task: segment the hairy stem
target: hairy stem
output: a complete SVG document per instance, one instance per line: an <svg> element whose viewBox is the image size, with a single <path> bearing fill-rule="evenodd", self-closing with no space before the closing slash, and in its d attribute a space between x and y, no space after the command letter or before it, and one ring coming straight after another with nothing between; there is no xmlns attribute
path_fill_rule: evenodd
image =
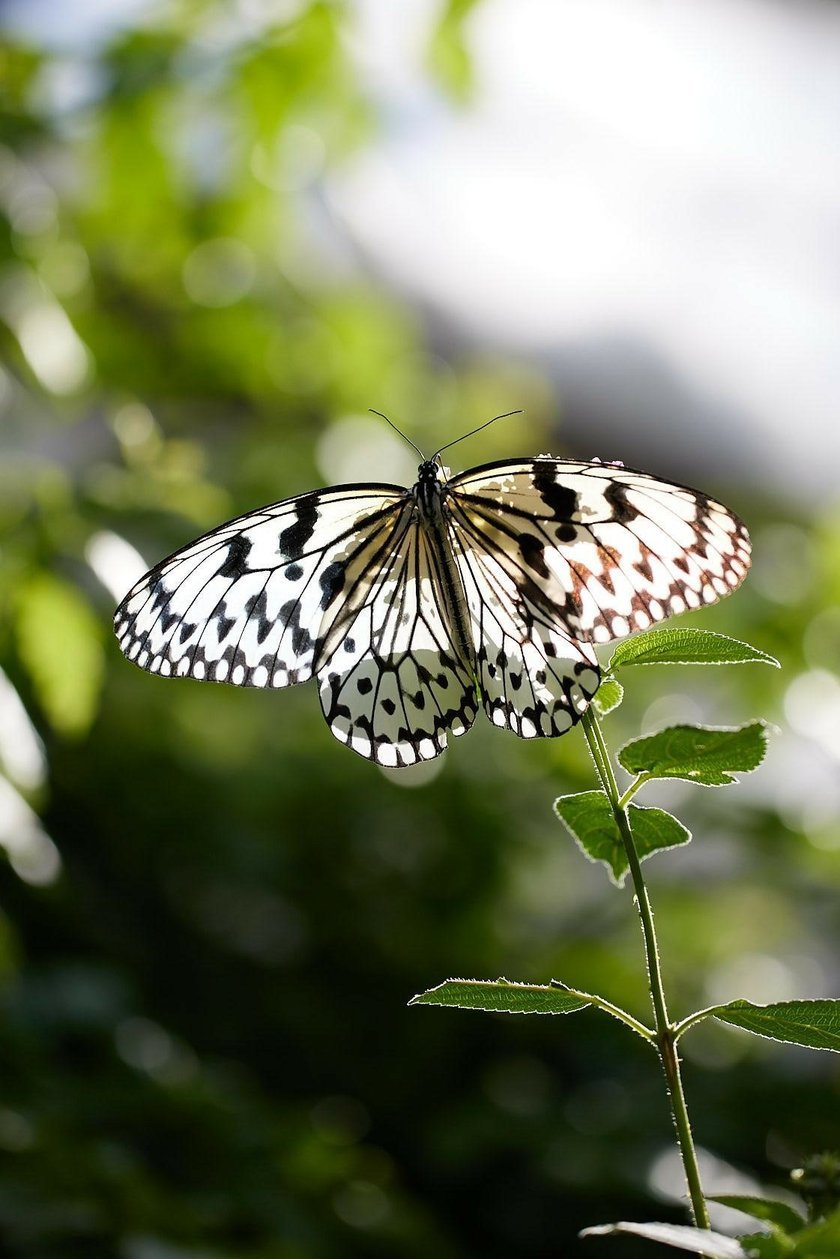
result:
<svg viewBox="0 0 840 1259"><path fill-rule="evenodd" d="M694 1223L701 1228L709 1229L709 1216L701 1184L698 1162L681 1078L680 1063L675 1044L675 1028L668 1015L651 904L623 798L620 794L609 755L595 711L591 706L583 716L581 724L601 785L609 800L625 849L633 883L644 943L650 992L656 1031L656 1042L665 1078L670 1107L686 1178Z"/></svg>
<svg viewBox="0 0 840 1259"><path fill-rule="evenodd" d="M656 1033L620 1007L598 995L570 989L564 984L552 979L551 984L574 995L579 996L623 1023L644 1039L654 1045L656 1044Z"/></svg>

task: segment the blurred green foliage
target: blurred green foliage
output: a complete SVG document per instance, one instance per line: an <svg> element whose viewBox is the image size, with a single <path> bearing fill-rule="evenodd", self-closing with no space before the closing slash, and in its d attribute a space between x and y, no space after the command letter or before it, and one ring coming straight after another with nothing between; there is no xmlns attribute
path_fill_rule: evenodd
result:
<svg viewBox="0 0 840 1259"><path fill-rule="evenodd" d="M9 859L0 871L0 1253L25 1259L389 1256L542 1256L591 1252L602 1242L576 1243L577 1228L606 1219L645 1217L672 1134L645 1047L585 1011L571 1023L405 1008L411 995L452 974L565 980L644 1011L645 986L632 904L581 858L550 812L556 794L593 786L581 738L528 745L481 725L422 773L381 773L331 740L310 685L277 695L150 678L122 660L108 630L126 541L150 563L226 517L324 482L332 446L370 445L370 476L385 437L365 408L383 408L428 447L516 405L528 410L463 447L467 462L563 445L551 391L532 368L492 353L440 358L420 318L364 276L330 211L328 183L375 136L379 121L351 56L352 13L333 3L296 4L273 26L262 7L186 0L156 8L154 21L72 53L5 40L0 51L0 444L1 835ZM831 741L828 701L838 688L838 522L784 522L752 487L711 486L757 527L756 577L733 600L689 622L743 636L780 658L784 671L739 669L713 678L638 669L607 729L613 744L677 718L796 720L751 787L684 797L681 785L661 789L696 835L689 849L658 856L650 875L676 1013L709 999L815 996L837 991L839 824L829 796L803 770ZM709 1028L686 1040L688 1090L700 1145L771 1184L812 1151L837 1143L835 1061ZM464 4L442 15L457 49ZM675 1200L656 1213L682 1219ZM629 1238L622 1255L648 1253Z"/></svg>

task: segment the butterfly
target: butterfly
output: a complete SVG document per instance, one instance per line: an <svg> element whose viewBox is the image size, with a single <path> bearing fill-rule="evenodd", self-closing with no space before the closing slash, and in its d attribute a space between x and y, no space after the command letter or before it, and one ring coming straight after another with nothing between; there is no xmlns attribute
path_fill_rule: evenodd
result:
<svg viewBox="0 0 840 1259"><path fill-rule="evenodd" d="M482 707L493 724L526 738L561 736L578 722L601 682L595 644L626 636L677 613L712 603L740 585L750 564L747 528L728 508L699 492L620 465L560 459L549 455L492 462L452 476L439 459L443 448L420 463L416 485L353 484L312 491L251 512L219 526L157 564L129 592L115 614L115 631L123 654L150 673L278 689L317 677L322 708L333 735L356 752L386 768L405 766L440 755L449 739L470 729Z"/></svg>

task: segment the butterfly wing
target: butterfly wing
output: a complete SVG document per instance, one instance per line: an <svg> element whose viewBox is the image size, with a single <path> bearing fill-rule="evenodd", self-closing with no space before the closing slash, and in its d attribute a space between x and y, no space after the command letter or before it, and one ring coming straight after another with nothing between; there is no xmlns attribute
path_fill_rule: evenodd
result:
<svg viewBox="0 0 840 1259"><path fill-rule="evenodd" d="M343 618L340 642L320 676L322 709L335 736L362 755L388 767L408 765L437 756L446 746L448 734L461 735L472 725L477 713L476 690L469 666L452 641L443 595L441 558L434 541L415 519L408 525L369 586L365 598Z"/></svg>
<svg viewBox="0 0 840 1259"><path fill-rule="evenodd" d="M334 644L336 623L347 606L364 597L380 558L403 532L411 512L409 491L393 486L342 486L289 499L237 518L208 533L159 563L134 586L115 613L115 631L123 653L144 669L167 676L184 676L258 687L282 687L306 680L316 672Z"/></svg>
<svg viewBox="0 0 840 1259"><path fill-rule="evenodd" d="M448 532L464 591L471 626L483 704L490 721L525 738L558 736L568 731L577 722L599 686L600 672L593 645L574 640L565 628L561 612L547 602L534 584L512 573L509 565L503 563L495 546L456 506L448 515Z"/></svg>
<svg viewBox="0 0 840 1259"><path fill-rule="evenodd" d="M578 643L608 641L646 628L672 614L711 603L735 589L743 579L750 563L750 544L745 525L723 505L697 491L622 467L560 460L546 456L486 465L461 474L448 482L446 504L451 519L471 544L492 557L514 587L547 617L553 608L563 632Z"/></svg>
<svg viewBox="0 0 840 1259"><path fill-rule="evenodd" d="M115 628L122 651L144 669L167 676L185 676L257 687L284 687L320 675L322 708L334 734L361 754L384 765L408 764L440 754L449 732L460 734L472 724L477 710L473 680L450 639L446 614L439 602L440 588L435 556L417 523L411 491L392 486L346 486L304 495L252 512L217 528L161 562L137 583L116 611Z"/></svg>

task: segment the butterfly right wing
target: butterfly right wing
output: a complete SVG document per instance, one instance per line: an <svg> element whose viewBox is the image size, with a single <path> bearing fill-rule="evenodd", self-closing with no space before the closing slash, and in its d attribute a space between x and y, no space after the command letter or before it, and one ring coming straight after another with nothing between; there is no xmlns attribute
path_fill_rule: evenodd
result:
<svg viewBox="0 0 840 1259"><path fill-rule="evenodd" d="M674 614L712 603L737 588L750 565L750 543L746 527L729 509L699 491L621 466L568 461L544 456L488 464L458 475L448 483L448 506L491 550L516 585L524 586L559 611L565 631L577 641L606 642L646 628Z"/></svg>
<svg viewBox="0 0 840 1259"><path fill-rule="evenodd" d="M307 680L320 668L334 643L336 621L365 598L383 556L398 543L412 516L411 493L399 486L353 485L308 493L247 514L217 528L160 562L133 587L115 613L115 631L123 654L149 672L260 687L282 687Z"/></svg>
<svg viewBox="0 0 840 1259"><path fill-rule="evenodd" d="M520 573L517 580L508 565L501 561L498 549L455 500L449 500L448 535L462 583L472 630L478 674L484 709L495 726L509 729L523 738L556 737L570 730L587 708L600 683L599 663L592 644L572 638L563 621L562 611L544 597L541 590Z"/></svg>

